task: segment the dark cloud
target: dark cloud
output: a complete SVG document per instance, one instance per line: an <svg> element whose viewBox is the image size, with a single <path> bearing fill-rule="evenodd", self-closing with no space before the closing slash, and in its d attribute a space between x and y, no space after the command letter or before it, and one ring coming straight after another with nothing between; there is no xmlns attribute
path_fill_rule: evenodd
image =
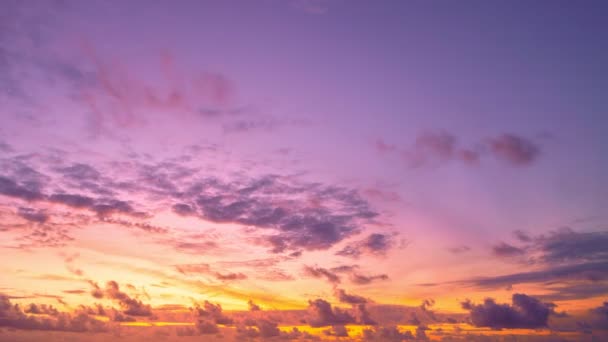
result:
<svg viewBox="0 0 608 342"><path fill-rule="evenodd" d="M209 321L215 324L219 324L226 325L233 324L233 319L225 315L220 304L214 304L208 301L205 301L202 306L196 304L193 310L194 315L198 321Z"/></svg>
<svg viewBox="0 0 608 342"><path fill-rule="evenodd" d="M193 215L196 213L195 211L190 205L181 203L176 203L178 204L174 204L172 208L175 213L182 216L188 216Z"/></svg>
<svg viewBox="0 0 608 342"><path fill-rule="evenodd" d="M23 311L18 304L12 304L6 296L0 294L0 327L5 327L17 329L30 330L57 331L82 332L99 332L108 330L107 324L92 317L85 312L79 311L71 314L60 312L51 306L34 304L28 305Z"/></svg>
<svg viewBox="0 0 608 342"><path fill-rule="evenodd" d="M347 292L343 289L335 289L334 293L336 297L340 302L350 304L364 304L368 302L368 300L364 297L356 295L345 293Z"/></svg>
<svg viewBox="0 0 608 342"><path fill-rule="evenodd" d="M504 134L498 137L489 139L488 144L491 151L495 157L515 166L529 165L535 161L540 154L540 148L530 140L511 134Z"/></svg>
<svg viewBox="0 0 608 342"><path fill-rule="evenodd" d="M326 250L346 239L359 233L378 216L356 190L340 186L301 182L294 177L284 177L276 175L265 175L253 178L236 177L231 180L223 180L213 177L207 177L175 160L147 164L134 159L126 165L119 163L100 164L95 167L84 163L69 163L62 154L51 161L43 155L17 161L13 159L2 161L11 175L0 175L0 195L31 201L46 201L74 208L88 210L104 221L118 220L115 216L128 216L135 219L144 219L150 216L143 208L151 204L126 199L127 193L130 198L152 198L155 204L172 207L177 214L194 216L204 220L219 223L231 223L254 228L268 230L269 234L258 234L256 242L269 247L273 253L287 253L295 257L308 250ZM181 239L168 244L183 252L199 253L216 246L214 241L193 241ZM381 249L390 245L389 236L375 235L362 242L360 247L375 253L382 253ZM152 225L114 221L124 226L140 228L155 233L164 233L162 229L155 231ZM43 175L27 165L27 161L37 164L38 168L50 171L49 175ZM123 167L130 171L119 177L112 176ZM45 195L44 188L51 189Z"/></svg>
<svg viewBox="0 0 608 342"><path fill-rule="evenodd" d="M537 270L516 273L493 277L486 277L473 279L462 282L482 288L510 288L514 285L526 283L540 283L545 285L548 292L542 297L551 300L567 300L589 298L599 295L608 288L608 253L605 247L608 243L608 232L601 231L591 232L577 232L567 228L536 236L531 236L520 231L515 231L515 236L520 242L521 246L515 246L505 243L495 246L494 251L495 255L510 257L516 256L518 261L528 265L535 265Z"/></svg>
<svg viewBox="0 0 608 342"><path fill-rule="evenodd" d="M329 336L344 337L349 337L348 332L344 325L336 325L327 330L324 331L325 334Z"/></svg>
<svg viewBox="0 0 608 342"><path fill-rule="evenodd" d="M492 251L494 255L501 257L507 257L520 256L524 254L525 250L509 244L502 242L501 243L492 247Z"/></svg>
<svg viewBox="0 0 608 342"><path fill-rule="evenodd" d="M131 316L152 316L152 311L150 305L145 304L138 299L130 297L129 295L121 291L117 282L113 281L108 281L106 284L105 289L102 290L96 283L89 281L93 289L91 293L93 297L98 299L103 298L107 298L116 301L119 305L123 314Z"/></svg>
<svg viewBox="0 0 608 342"><path fill-rule="evenodd" d="M340 283L341 281L340 277L335 273L330 271L330 270L320 267L314 267L304 265L304 274L311 277L318 278L325 278L328 282L336 284Z"/></svg>
<svg viewBox="0 0 608 342"><path fill-rule="evenodd" d="M313 301L309 301L309 306L307 311L308 315L307 321L309 325L315 327L339 325L355 323L355 318L346 311L338 308L332 308L330 303L322 299L317 299Z"/></svg>
<svg viewBox="0 0 608 342"><path fill-rule="evenodd" d="M471 283L482 288L496 288L503 287L510 285L525 283L549 282L571 280L577 280L598 281L608 279L608 262L599 262L597 263L588 263L560 266L550 266L538 271L523 272L494 277L479 278L465 282Z"/></svg>
<svg viewBox="0 0 608 342"><path fill-rule="evenodd" d="M366 305L364 303L361 303L353 305L353 315L355 319L356 323L364 325L375 325L376 321L371 318L370 314L367 309Z"/></svg>
<svg viewBox="0 0 608 342"><path fill-rule="evenodd" d="M598 307L593 309L592 312L608 320L608 301L606 302L604 302L602 306Z"/></svg>
<svg viewBox="0 0 608 342"><path fill-rule="evenodd" d="M205 219L216 222L232 222L255 227L273 229L277 234L267 237L266 242L274 252L327 249L346 238L358 232L364 224L378 215L370 209L368 203L362 199L356 191L343 188L330 186L326 187L319 184L299 184L274 176L266 176L251 180L244 184L230 183L207 182L200 184L198 194L194 196L194 203L200 216ZM283 197L285 205L277 205ZM313 205L309 198L315 198Z"/></svg>
<svg viewBox="0 0 608 342"><path fill-rule="evenodd" d="M608 244L608 231L584 232L577 232L566 228L533 238L533 243L534 249L542 253L540 260L547 263L585 262L594 261L608 261L608 250L606 247Z"/></svg>
<svg viewBox="0 0 608 342"><path fill-rule="evenodd" d="M390 342L392 341L397 342L414 340L415 338L413 334L409 331L401 331L395 326L383 326L370 329L363 329L363 341L385 341Z"/></svg>
<svg viewBox="0 0 608 342"><path fill-rule="evenodd" d="M243 326L237 326L237 334L242 338L262 338L263 340L268 339L275 337L281 336L285 339L289 339L290 335L286 335L279 330L277 322L267 319L260 318L253 320L247 320Z"/></svg>
<svg viewBox="0 0 608 342"><path fill-rule="evenodd" d="M43 210L37 210L32 208L28 208L20 207L18 210L18 215L28 221L36 223L44 223L49 220L49 215Z"/></svg>
<svg viewBox="0 0 608 342"><path fill-rule="evenodd" d="M540 155L540 147L530 140L513 134L504 134L477 142L471 147L462 147L455 135L445 131L428 131L417 135L412 145L403 149L379 139L375 144L375 149L384 154L392 153L401 156L409 168L416 168L430 166L437 166L455 161L472 166L478 165L485 156L490 155L511 165L516 166L530 165L537 160Z"/></svg>
<svg viewBox="0 0 608 342"><path fill-rule="evenodd" d="M255 312L256 311L261 311L261 310L260 306L255 303L251 300L249 300L248 303L249 311Z"/></svg>
<svg viewBox="0 0 608 342"><path fill-rule="evenodd" d="M57 316L59 315L59 311L51 305L41 304L30 303L29 305L25 307L23 311L26 313L31 314L36 314L40 315L41 314L53 316Z"/></svg>
<svg viewBox="0 0 608 342"><path fill-rule="evenodd" d="M49 199L51 202L63 204L75 208L86 208L93 207L95 200L87 196L78 195L74 194L65 194L59 193L61 194L54 194L49 197Z"/></svg>
<svg viewBox="0 0 608 342"><path fill-rule="evenodd" d="M201 334L214 334L219 333L219 327L214 323L210 321L206 320L197 320L195 323L195 327L197 331Z"/></svg>
<svg viewBox="0 0 608 342"><path fill-rule="evenodd" d="M546 327L549 316L553 311L554 305L549 303L543 303L537 299L523 294L514 294L512 297L512 304L497 304L494 300L489 298L485 300L483 304L476 305L468 301L462 303L462 307L470 312L471 321L473 325L480 327L490 327L495 329L506 328L539 328Z"/></svg>
<svg viewBox="0 0 608 342"><path fill-rule="evenodd" d="M388 275L384 274L372 275L364 275L357 273L353 273L350 278L351 282L358 285L366 285L371 283L375 281L382 281L387 280L389 279Z"/></svg>
<svg viewBox="0 0 608 342"><path fill-rule="evenodd" d="M364 254L380 256L385 256L388 251L395 245L395 234L390 234L372 233L364 239L348 245L344 248L336 253L337 255L346 256L354 258L357 258Z"/></svg>
<svg viewBox="0 0 608 342"><path fill-rule="evenodd" d="M5 196L17 198L22 199L28 201L35 201L42 200L44 197L35 186L19 184L13 180L5 177L0 176L0 194Z"/></svg>

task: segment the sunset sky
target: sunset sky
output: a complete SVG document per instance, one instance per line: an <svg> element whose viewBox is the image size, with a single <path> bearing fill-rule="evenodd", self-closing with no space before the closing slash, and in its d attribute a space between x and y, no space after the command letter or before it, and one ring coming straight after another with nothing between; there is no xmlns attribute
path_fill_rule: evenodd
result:
<svg viewBox="0 0 608 342"><path fill-rule="evenodd" d="M126 341L303 340L600 341L608 337L608 45L608 4L604 1L203 0L155 1L0 0L0 341L102 341L114 339Z"/></svg>

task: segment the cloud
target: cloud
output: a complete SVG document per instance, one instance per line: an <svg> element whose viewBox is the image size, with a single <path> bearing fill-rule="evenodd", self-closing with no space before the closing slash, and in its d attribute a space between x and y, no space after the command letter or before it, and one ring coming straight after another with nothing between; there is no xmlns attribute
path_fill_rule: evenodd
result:
<svg viewBox="0 0 608 342"><path fill-rule="evenodd" d="M495 329L506 328L537 328L546 327L549 316L553 311L554 305L549 303L542 303L538 299L522 294L513 294L512 299L512 304L498 304L491 298L486 299L483 304L476 305L468 301L462 303L463 309L469 311L472 324L479 327L490 327Z"/></svg>
<svg viewBox="0 0 608 342"><path fill-rule="evenodd" d="M249 311L253 312L257 311L261 311L261 310L260 306L255 303L251 300L248 300L248 303Z"/></svg>
<svg viewBox="0 0 608 342"><path fill-rule="evenodd" d="M358 324L367 325L375 325L376 321L372 319L369 313L365 304L364 303L360 303L358 304L354 304L353 307L354 314L355 320Z"/></svg>
<svg viewBox="0 0 608 342"><path fill-rule="evenodd" d="M520 256L524 254L526 252L522 249L514 246L503 242L501 242L501 243L492 247L492 250L493 254L499 257L507 257Z"/></svg>
<svg viewBox="0 0 608 342"><path fill-rule="evenodd" d="M483 288L494 288L523 283L549 282L571 280L579 280L598 281L608 279L608 262L600 262L596 263L588 263L560 266L553 266L547 267L538 271L522 272L493 277L488 277L478 278L466 281L464 283L470 283Z"/></svg>
<svg viewBox="0 0 608 342"><path fill-rule="evenodd" d="M42 200L44 197L38 190L35 186L29 185L21 185L11 179L4 177L0 176L0 194L5 196L17 198L22 199L26 201L35 201Z"/></svg>
<svg viewBox="0 0 608 342"><path fill-rule="evenodd" d="M307 311L308 317L307 321L309 325L315 327L339 325L355 323L354 317L344 310L337 308L332 308L330 303L322 299L317 299L310 302Z"/></svg>
<svg viewBox="0 0 608 342"><path fill-rule="evenodd" d="M198 303L193 309L194 316L200 321L211 321L215 324L219 324L226 325L233 324L233 319L225 315L220 304L214 304L208 301L205 301L201 307Z"/></svg>
<svg viewBox="0 0 608 342"><path fill-rule="evenodd" d="M261 319L250 320L246 322L245 327L237 327L237 332L239 336L249 338L257 338L259 337L263 339L277 337L283 335L282 337L285 339L289 339L290 335L287 335L279 330L278 325L276 322L266 319L259 318ZM256 327L256 329L248 328L250 327Z"/></svg>
<svg viewBox="0 0 608 342"><path fill-rule="evenodd" d="M348 245L336 253L336 255L358 258L363 254L378 256L385 256L388 251L395 245L395 234L390 234L372 233L364 239Z"/></svg>
<svg viewBox="0 0 608 342"><path fill-rule="evenodd" d="M600 261L608 261L608 251L605 247L608 243L608 231L584 232L577 232L568 228L564 228L550 233L533 238L533 248L543 254L539 257L542 262L554 264L558 263L577 262Z"/></svg>
<svg viewBox="0 0 608 342"><path fill-rule="evenodd" d="M536 270L532 271L513 273L500 276L476 278L461 282L483 288L503 288L518 284L531 283L540 283L545 285L548 292L542 297L553 300L562 300L588 298L601 294L608 286L608 253L604 247L608 242L608 233L603 231L589 232L577 232L567 228L536 236L531 236L522 232L516 231L514 236L524 245L516 246L505 243L494 246L494 255L509 257L517 256L526 265L536 265Z"/></svg>
<svg viewBox="0 0 608 342"><path fill-rule="evenodd" d="M395 326L382 326L377 328L367 329L363 329L363 341L392 341L397 342L413 340L416 338L410 331L401 331Z"/></svg>
<svg viewBox="0 0 608 342"><path fill-rule="evenodd" d="M350 304L364 304L368 302L368 301L369 300L364 297L356 295L346 293L345 290L341 289L335 289L334 293L336 297L340 302Z"/></svg>
<svg viewBox="0 0 608 342"><path fill-rule="evenodd" d="M538 157L540 153L540 148L532 142L524 138L510 134L502 134L504 135L489 139L488 144L493 155L497 158L512 165L519 166L528 165L534 162Z"/></svg>
<svg viewBox="0 0 608 342"><path fill-rule="evenodd" d="M307 265L304 266L304 274L311 277L318 278L325 278L328 282L336 284L340 283L341 281L340 277L336 274L332 272L327 269L320 267L305 266Z"/></svg>
<svg viewBox="0 0 608 342"><path fill-rule="evenodd" d="M103 291L96 283L89 281L89 284L93 287L92 296L97 299L106 298L116 301L119 305L123 314L131 316L152 316L152 311L150 306L137 299L131 297L127 294L121 291L117 281L108 281Z"/></svg>
<svg viewBox="0 0 608 342"><path fill-rule="evenodd" d="M37 223L42 223L40 224L47 222L49 219L49 215L43 210L37 210L32 208L28 208L20 207L18 211L18 215L23 218L30 222Z"/></svg>
<svg viewBox="0 0 608 342"><path fill-rule="evenodd" d="M366 285L371 283L375 281L384 281L389 279L388 275L384 274L372 275L364 275L357 273L353 273L350 278L351 282L358 285Z"/></svg>
<svg viewBox="0 0 608 342"><path fill-rule="evenodd" d="M336 325L326 330L325 329L324 333L329 336L344 337L349 337L348 332L344 325Z"/></svg>
<svg viewBox="0 0 608 342"><path fill-rule="evenodd" d="M453 162L458 162L468 166L478 166L487 155L513 166L523 166L530 165L536 161L540 155L541 149L537 144L523 137L512 134L504 134L478 141L470 147L461 147L456 136L446 131L436 130L423 132L417 135L411 145L403 148L388 143L380 139L375 142L374 148L383 155L397 155L401 157L408 168L434 167Z"/></svg>
<svg viewBox="0 0 608 342"><path fill-rule="evenodd" d="M127 216L134 220L152 217L151 206L171 207L179 215L187 215L215 223L230 223L265 230L270 234L257 234L256 244L270 247L273 253L299 254L303 251L326 250L346 239L359 233L369 224L373 224L378 215L357 190L330 184L303 182L294 177L267 174L255 177L236 176L220 179L202 174L197 170L174 160L148 164L134 160L128 161L128 167L120 163L100 163L94 167L84 163L69 163L66 156L47 158L43 155L17 161L13 159L0 162L13 169L13 175L0 175L0 195L22 199L29 202L42 201L78 209L85 209L96 215L96 220L160 234L166 233L167 229L142 222L132 222L115 216ZM178 250L189 253L200 253L217 247L215 240L197 241L177 239L164 241ZM361 248L379 252L383 242L388 242L383 235L377 235L362 243ZM42 174L24 162L28 159L32 164L34 159L38 162L37 168L47 170L49 174ZM121 172L117 175L117 165Z"/></svg>
<svg viewBox="0 0 608 342"><path fill-rule="evenodd" d="M34 304L27 305L23 311L18 304L12 304L6 296L0 294L0 327L5 327L17 329L30 330L57 331L82 332L99 332L108 330L107 324L92 317L86 313L81 311L72 314L60 312L51 306Z"/></svg>

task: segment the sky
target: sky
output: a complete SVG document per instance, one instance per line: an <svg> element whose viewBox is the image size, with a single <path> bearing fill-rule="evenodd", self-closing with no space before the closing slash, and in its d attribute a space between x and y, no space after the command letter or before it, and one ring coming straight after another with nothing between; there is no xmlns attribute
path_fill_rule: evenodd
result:
<svg viewBox="0 0 608 342"><path fill-rule="evenodd" d="M603 1L366 1L360 0L144 1L2 0L0 8L0 341L66 340L183 341L243 340L484 341L598 341L608 337L608 140L607 136L608 46L606 42L608 6Z"/></svg>

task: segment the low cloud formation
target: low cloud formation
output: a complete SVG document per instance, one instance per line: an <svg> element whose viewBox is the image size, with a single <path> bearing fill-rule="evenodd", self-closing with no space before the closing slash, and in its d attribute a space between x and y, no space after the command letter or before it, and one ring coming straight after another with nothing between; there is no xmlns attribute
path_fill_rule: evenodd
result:
<svg viewBox="0 0 608 342"><path fill-rule="evenodd" d="M225 325L233 324L233 319L225 315L220 304L214 304L208 301L205 301L202 306L197 303L193 309L194 316L200 321L210 321L216 324L220 324Z"/></svg>
<svg viewBox="0 0 608 342"><path fill-rule="evenodd" d="M104 289L102 289L95 283L89 280L89 284L93 287L92 294L93 297L98 299L107 298L117 302L121 309L123 314L130 316L152 316L152 311L150 305L146 304L139 300L131 297L127 294L121 291L117 282L113 281L108 281Z"/></svg>
<svg viewBox="0 0 608 342"><path fill-rule="evenodd" d="M307 312L307 321L310 326L314 327L343 325L348 324L357 324L372 325L376 323L370 316L365 304L354 304L351 310L340 309L336 307L332 307L330 303L322 299L310 300Z"/></svg>
<svg viewBox="0 0 608 342"><path fill-rule="evenodd" d="M315 327L339 325L350 324L355 323L355 318L346 311L339 308L332 308L330 303L322 299L317 299L310 302L307 311L308 317L307 321L310 326Z"/></svg>
<svg viewBox="0 0 608 342"><path fill-rule="evenodd" d="M250 301L249 299L248 304L249 311L253 312L257 311L261 311L261 307L251 300Z"/></svg>
<svg viewBox="0 0 608 342"><path fill-rule="evenodd" d="M378 341L397 342L415 340L415 336L409 331L401 331L395 326L391 326L383 327L384 326L371 329L363 329L363 341Z"/></svg>
<svg viewBox="0 0 608 342"><path fill-rule="evenodd" d="M0 294L0 327L4 327L16 329L29 330L59 331L78 332L98 332L107 331L108 327L105 322L100 321L92 317L87 313L82 311L78 311L72 314L60 312L51 306L32 304L23 309L17 304L12 304L6 296Z"/></svg>
<svg viewBox="0 0 608 342"><path fill-rule="evenodd" d="M491 298L486 299L483 304L476 305L469 301L462 302L462 308L469 311L472 324L479 327L490 327L495 329L506 328L539 328L546 327L549 316L553 311L554 305L550 303L543 303L538 299L522 294L514 294L512 297L512 304L498 304Z"/></svg>
<svg viewBox="0 0 608 342"><path fill-rule="evenodd" d="M454 135L445 131L428 131L420 134L416 137L412 145L404 148L400 148L393 144L388 143L382 140L376 140L375 149L382 154L394 154L400 156L409 168L416 168L441 165L451 162L458 162L470 166L477 166L487 155L512 166L525 166L533 164L539 157L542 149L534 142L518 135L510 134L504 134L478 141L469 147L462 147L459 143L458 138Z"/></svg>

